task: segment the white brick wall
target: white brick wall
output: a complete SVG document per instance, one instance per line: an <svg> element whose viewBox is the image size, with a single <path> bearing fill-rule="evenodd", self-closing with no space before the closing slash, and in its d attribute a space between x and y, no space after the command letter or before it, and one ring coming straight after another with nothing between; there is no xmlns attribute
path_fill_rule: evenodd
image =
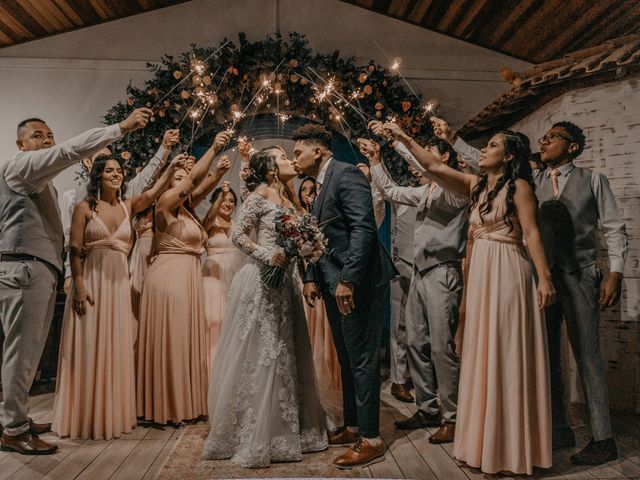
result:
<svg viewBox="0 0 640 480"><path fill-rule="evenodd" d="M603 313L601 319L601 341L608 372L612 408L623 410L640 412L640 80L636 78L570 92L551 102L516 124L513 129L527 134L532 141L532 147L536 150L536 142L555 122L566 120L574 122L583 129L587 140L585 151L576 161L577 165L600 171L608 177L627 226L630 243L630 249L625 268L625 277L620 305ZM603 249L599 255L606 272L606 256Z"/></svg>

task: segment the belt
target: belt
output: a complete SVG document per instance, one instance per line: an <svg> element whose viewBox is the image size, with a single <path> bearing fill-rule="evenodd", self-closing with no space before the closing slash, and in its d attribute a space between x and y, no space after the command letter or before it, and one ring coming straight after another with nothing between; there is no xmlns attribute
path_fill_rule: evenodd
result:
<svg viewBox="0 0 640 480"><path fill-rule="evenodd" d="M57 275L61 273L58 268L49 262L41 258L31 255L19 253L2 253L0 256L0 261L34 261L42 263L45 265Z"/></svg>
<svg viewBox="0 0 640 480"><path fill-rule="evenodd" d="M48 263L38 257L26 254L16 253L2 253L0 256L0 261L36 261Z"/></svg>

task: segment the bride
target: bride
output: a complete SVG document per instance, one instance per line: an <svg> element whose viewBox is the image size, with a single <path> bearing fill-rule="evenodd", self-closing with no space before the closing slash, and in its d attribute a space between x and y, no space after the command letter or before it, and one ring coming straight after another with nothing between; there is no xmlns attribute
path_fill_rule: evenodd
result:
<svg viewBox="0 0 640 480"><path fill-rule="evenodd" d="M324 414L318 398L311 349L296 267L276 244L275 217L281 209L296 210L286 184L297 174L281 147L268 147L253 155L249 163L250 172L245 184L251 193L245 201L232 237L233 243L253 258L246 263L235 276L230 288L225 318L210 382L208 403L211 428L204 450L204 459L231 459L234 463L251 468L267 467L272 462L301 461L303 453L325 450L328 446ZM260 273L268 264L284 268L286 272L282 285L276 290L261 284ZM254 228L257 233L257 244L248 237Z"/></svg>

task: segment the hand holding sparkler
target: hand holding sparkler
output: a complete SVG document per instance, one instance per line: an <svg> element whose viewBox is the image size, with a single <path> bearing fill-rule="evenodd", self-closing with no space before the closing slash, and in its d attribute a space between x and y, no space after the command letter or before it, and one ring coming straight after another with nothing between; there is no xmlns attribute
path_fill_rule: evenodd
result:
<svg viewBox="0 0 640 480"><path fill-rule="evenodd" d="M194 168L196 161L195 162L195 157L189 155L185 153L181 155L183 155L186 157L184 161L184 165L183 168L189 173Z"/></svg>
<svg viewBox="0 0 640 480"><path fill-rule="evenodd" d="M181 169L187 169L186 164L187 161L189 157L186 153L182 153L175 156L171 161L169 167L174 172Z"/></svg>
<svg viewBox="0 0 640 480"><path fill-rule="evenodd" d="M216 154L220 152L228 143L232 139L233 131L226 130L218 133L215 138L213 145Z"/></svg>
<svg viewBox="0 0 640 480"><path fill-rule="evenodd" d="M169 150L173 148L179 141L179 133L180 135L179 129L170 129L164 132L162 144L165 148Z"/></svg>
<svg viewBox="0 0 640 480"><path fill-rule="evenodd" d="M246 136L243 136L238 139L238 151L241 156L243 163L249 163L252 147L251 143L248 140Z"/></svg>
<svg viewBox="0 0 640 480"><path fill-rule="evenodd" d="M222 177L231 167L231 163L228 156L224 155L218 161L216 167L216 174L220 177Z"/></svg>
<svg viewBox="0 0 640 480"><path fill-rule="evenodd" d="M409 138L398 124L394 122L387 122L383 124L383 129L390 135L397 140L402 141L404 136L404 139L410 141Z"/></svg>
<svg viewBox="0 0 640 480"><path fill-rule="evenodd" d="M449 124L445 121L439 118L435 117L431 117L430 121L433 127L434 135L438 138L452 144L454 136Z"/></svg>
<svg viewBox="0 0 640 480"><path fill-rule="evenodd" d="M368 128L375 134L386 139L391 140L393 139L392 135L384 128L384 122L375 120L368 123Z"/></svg>
<svg viewBox="0 0 640 480"><path fill-rule="evenodd" d="M360 151L369 161L370 165L377 165L381 163L380 150L380 146L378 143L368 139L362 138L358 138L357 143Z"/></svg>
<svg viewBox="0 0 640 480"><path fill-rule="evenodd" d="M147 108L137 108L124 120L121 122L119 124L120 129L123 134L133 132L139 129L145 128L152 114L151 110Z"/></svg>

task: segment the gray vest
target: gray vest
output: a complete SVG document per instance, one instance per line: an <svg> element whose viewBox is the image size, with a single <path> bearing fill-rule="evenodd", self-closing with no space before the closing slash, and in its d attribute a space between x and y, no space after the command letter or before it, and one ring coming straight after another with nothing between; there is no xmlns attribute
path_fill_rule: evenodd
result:
<svg viewBox="0 0 640 480"><path fill-rule="evenodd" d="M467 206L461 207L454 206L447 202L444 193L438 188L440 195L434 195L430 206L426 208L426 201L421 204L418 211L414 239L415 251L414 264L418 271L422 272L444 262L460 261L465 257L468 225L468 211Z"/></svg>
<svg viewBox="0 0 640 480"><path fill-rule="evenodd" d="M7 164L0 168L0 253L13 253L31 255L46 261L62 272L63 232L58 205L51 184L40 193L32 195L25 195L14 192L5 181L4 174Z"/></svg>
<svg viewBox="0 0 640 480"><path fill-rule="evenodd" d="M559 268L565 271L570 272L595 264L597 247L596 233L598 224L598 213L596 199L591 186L591 170L575 167L570 174L559 198L554 198L552 185L546 171L541 172L536 179L537 188L536 193L540 203L538 217L538 223L550 268Z"/></svg>

